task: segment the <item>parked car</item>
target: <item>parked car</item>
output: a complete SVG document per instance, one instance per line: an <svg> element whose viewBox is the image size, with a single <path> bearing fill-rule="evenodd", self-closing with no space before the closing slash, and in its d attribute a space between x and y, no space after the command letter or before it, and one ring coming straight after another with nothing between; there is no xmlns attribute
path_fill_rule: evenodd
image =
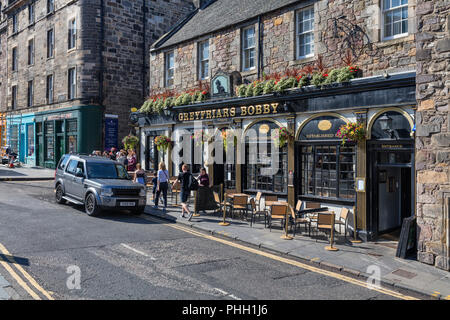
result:
<svg viewBox="0 0 450 320"><path fill-rule="evenodd" d="M111 209L124 209L131 210L134 214L139 214L143 213L146 203L146 186L132 181L125 168L121 163L103 157L68 154L62 156L57 166L55 173L55 201L60 204L67 202L84 205L86 213L91 216L95 216L101 213L102 210Z"/></svg>

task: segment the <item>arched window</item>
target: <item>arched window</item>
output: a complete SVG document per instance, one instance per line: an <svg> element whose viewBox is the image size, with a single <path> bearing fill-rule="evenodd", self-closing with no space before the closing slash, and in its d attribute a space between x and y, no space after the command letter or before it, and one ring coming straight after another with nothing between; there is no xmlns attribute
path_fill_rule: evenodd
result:
<svg viewBox="0 0 450 320"><path fill-rule="evenodd" d="M274 146L271 140L271 134L272 130L280 128L277 123L268 120L264 120L254 124L245 131L245 164L243 172L244 178L244 191L249 192L255 192L260 191L264 193L270 193L270 192L287 195L287 167L288 163L287 156L287 145L281 148Z"/></svg>
<svg viewBox="0 0 450 320"><path fill-rule="evenodd" d="M389 140L410 139L411 126L408 120L405 116L400 113L396 111L388 111L381 114L376 118L371 127L371 139L378 140Z"/></svg>
<svg viewBox="0 0 450 320"><path fill-rule="evenodd" d="M298 188L300 198L309 199L343 201L355 201L355 196L354 183L356 164L356 155L355 144L348 142L342 145L341 140L335 135L342 125L346 123L342 118L329 115L313 118L300 128L298 137L299 143L299 152L297 168L299 173Z"/></svg>

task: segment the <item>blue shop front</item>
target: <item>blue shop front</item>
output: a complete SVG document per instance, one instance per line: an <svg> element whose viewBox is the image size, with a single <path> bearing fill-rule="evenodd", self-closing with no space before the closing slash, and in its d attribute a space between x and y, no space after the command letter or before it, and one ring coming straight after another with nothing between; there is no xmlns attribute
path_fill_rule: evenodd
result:
<svg viewBox="0 0 450 320"><path fill-rule="evenodd" d="M35 130L35 113L29 113L27 114L8 115L6 119L7 127L7 143L16 154L17 152L19 161L27 165L34 166L36 165Z"/></svg>

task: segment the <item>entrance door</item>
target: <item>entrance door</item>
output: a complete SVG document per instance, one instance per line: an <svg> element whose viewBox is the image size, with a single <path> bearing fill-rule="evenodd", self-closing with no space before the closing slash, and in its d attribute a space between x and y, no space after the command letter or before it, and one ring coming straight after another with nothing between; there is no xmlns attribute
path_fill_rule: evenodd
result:
<svg viewBox="0 0 450 320"><path fill-rule="evenodd" d="M65 146L64 135L58 135L56 139L56 149L55 160L55 164L57 164L62 156L63 155L65 154Z"/></svg>
<svg viewBox="0 0 450 320"><path fill-rule="evenodd" d="M25 133L23 127L20 134L20 140L19 144L20 146L19 157L19 161L23 163L25 162L26 146Z"/></svg>
<svg viewBox="0 0 450 320"><path fill-rule="evenodd" d="M43 166L44 164L44 139L42 135L39 135L38 138L38 159L37 157L38 163L35 165L39 166Z"/></svg>

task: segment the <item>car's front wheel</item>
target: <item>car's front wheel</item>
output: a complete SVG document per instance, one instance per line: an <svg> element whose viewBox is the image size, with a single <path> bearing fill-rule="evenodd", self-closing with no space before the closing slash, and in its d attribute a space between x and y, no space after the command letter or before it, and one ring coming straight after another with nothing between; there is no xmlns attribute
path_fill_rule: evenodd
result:
<svg viewBox="0 0 450 320"><path fill-rule="evenodd" d="M93 193L89 193L86 197L85 202L85 209L86 213L90 216L95 216L99 215L101 211L97 204L96 198L94 194Z"/></svg>
<svg viewBox="0 0 450 320"><path fill-rule="evenodd" d="M64 204L66 202L63 198L64 194L64 192L63 188L61 184L58 184L55 191L55 199L56 203L60 204Z"/></svg>

